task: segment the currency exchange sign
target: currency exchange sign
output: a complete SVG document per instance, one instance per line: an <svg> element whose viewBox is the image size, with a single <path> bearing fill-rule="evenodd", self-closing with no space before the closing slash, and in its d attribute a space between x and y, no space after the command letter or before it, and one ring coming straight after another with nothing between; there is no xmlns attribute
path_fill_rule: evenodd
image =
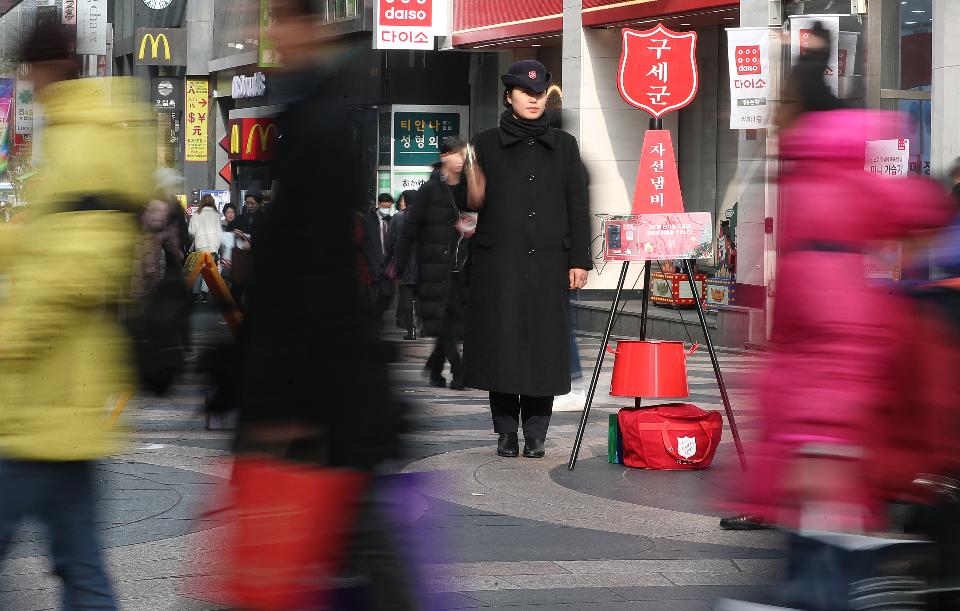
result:
<svg viewBox="0 0 960 611"><path fill-rule="evenodd" d="M621 95L626 102L657 117L686 106L694 99L698 89L698 74L696 60L696 32L679 33L666 28L660 23L654 28L643 31L624 29L622 51L618 72L618 87Z"/></svg>

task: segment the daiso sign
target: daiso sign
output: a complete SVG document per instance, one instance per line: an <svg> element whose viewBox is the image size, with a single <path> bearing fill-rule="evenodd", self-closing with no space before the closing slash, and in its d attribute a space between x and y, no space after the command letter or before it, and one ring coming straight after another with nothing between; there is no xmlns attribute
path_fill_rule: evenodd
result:
<svg viewBox="0 0 960 611"><path fill-rule="evenodd" d="M737 46L735 51L737 75L749 75L760 74L762 70L759 45L745 45L743 46Z"/></svg>
<svg viewBox="0 0 960 611"><path fill-rule="evenodd" d="M379 14L381 26L411 26L427 28L432 27L433 0L379 0Z"/></svg>
<svg viewBox="0 0 960 611"><path fill-rule="evenodd" d="M383 49L409 49L434 50L434 0L377 0L377 29L374 39L374 48Z"/></svg>

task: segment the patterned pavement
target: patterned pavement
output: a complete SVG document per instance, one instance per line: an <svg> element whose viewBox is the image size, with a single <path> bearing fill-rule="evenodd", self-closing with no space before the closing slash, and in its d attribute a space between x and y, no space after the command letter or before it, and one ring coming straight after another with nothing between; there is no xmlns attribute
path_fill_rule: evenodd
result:
<svg viewBox="0 0 960 611"><path fill-rule="evenodd" d="M586 611L630 609L709 610L717 597L755 598L775 580L782 563L779 536L771 532L727 533L716 528L719 513L713 503L737 474L736 457L727 430L712 469L699 472L646 472L606 464L606 415L629 403L598 392L577 470L568 472L566 464L580 412L556 412L544 460L497 458L484 393L429 388L421 375L422 365L431 347L429 341L403 342L397 332L388 329L387 338L398 349L392 368L397 391L416 406L402 471L420 474L411 526L426 553L426 580L436 609L578 609ZM126 410L134 432L130 450L101 464L103 522L98 524L124 610L203 610L217 608L185 596L188 583L215 570L204 562L204 543L219 526L210 510L227 479L230 432L206 431L200 409L206 389L201 379L190 377L167 399L137 398ZM36 525L24 524L0 576L0 610L31 611L57 608L56 582L50 577L41 534ZM725 351L721 358L742 431L748 439L753 427L746 382L759 365L754 354ZM702 351L689 358L692 401L707 409L722 409L707 356ZM196 316L196 344L201 348L228 335L225 327L211 311ZM580 340L585 375L589 375L598 350L597 340ZM599 389L609 389L612 360L605 365Z"/></svg>

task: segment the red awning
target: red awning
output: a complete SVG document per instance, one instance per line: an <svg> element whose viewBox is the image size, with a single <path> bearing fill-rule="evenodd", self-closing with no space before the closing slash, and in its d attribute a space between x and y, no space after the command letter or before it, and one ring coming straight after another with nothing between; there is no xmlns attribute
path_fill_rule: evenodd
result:
<svg viewBox="0 0 960 611"><path fill-rule="evenodd" d="M583 11L582 20L583 26L598 26L628 22L637 20L659 18L675 15L684 14L692 18L697 17L701 18L695 25L705 25L703 18L716 17L715 24L720 24L720 13L712 13L718 9L739 9L739 2L732 0L583 0Z"/></svg>
<svg viewBox="0 0 960 611"><path fill-rule="evenodd" d="M472 46L483 43L511 38L524 37L559 32L563 29L562 0L454 0L454 21L453 42L454 46Z"/></svg>

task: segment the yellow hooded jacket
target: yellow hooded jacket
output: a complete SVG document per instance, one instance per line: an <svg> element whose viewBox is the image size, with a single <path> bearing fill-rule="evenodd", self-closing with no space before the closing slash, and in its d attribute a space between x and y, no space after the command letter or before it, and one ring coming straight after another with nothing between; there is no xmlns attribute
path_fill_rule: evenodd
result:
<svg viewBox="0 0 960 611"><path fill-rule="evenodd" d="M119 395L134 389L135 378L126 334L118 319L118 304L123 301L132 272L137 230L134 210L150 196L152 156L148 109L134 104L131 80L113 78L63 81L43 88L37 98L46 114L40 137L43 159L29 190L27 220L20 225L0 225L0 273L11 278L10 298L0 306L0 457L39 460L85 460L99 458L119 450L118 440L105 423ZM66 211L90 195L114 202L110 210Z"/></svg>

